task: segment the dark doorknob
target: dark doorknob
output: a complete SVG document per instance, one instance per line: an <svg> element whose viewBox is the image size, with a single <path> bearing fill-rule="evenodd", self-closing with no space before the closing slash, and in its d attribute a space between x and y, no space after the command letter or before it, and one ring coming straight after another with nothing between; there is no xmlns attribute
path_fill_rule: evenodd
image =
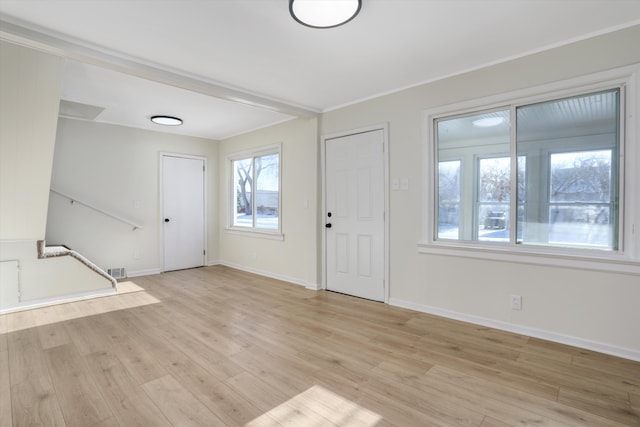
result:
<svg viewBox="0 0 640 427"><path fill-rule="evenodd" d="M165 218L164 221L165 222L167 223L171 221L170 220L169 218Z"/></svg>
<svg viewBox="0 0 640 427"><path fill-rule="evenodd" d="M326 224L325 225L326 228L331 228L332 226L332 224L330 223L328 223Z"/></svg>

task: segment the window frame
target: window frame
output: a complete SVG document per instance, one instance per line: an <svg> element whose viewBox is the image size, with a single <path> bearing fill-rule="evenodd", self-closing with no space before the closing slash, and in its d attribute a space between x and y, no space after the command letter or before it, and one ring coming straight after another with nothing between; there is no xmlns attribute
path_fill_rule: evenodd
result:
<svg viewBox="0 0 640 427"><path fill-rule="evenodd" d="M640 165L640 144L636 139L638 122L635 117L640 66L636 65L568 80L434 108L423 112L424 168L423 229L421 239L418 243L418 252L423 253L566 267L635 274L640 274L640 238L635 230L640 210L640 196L633 193L640 193L637 170ZM606 250L522 244L517 244L517 224L511 221L509 242L493 242L466 240L444 240L438 238L438 172L439 156L436 138L437 120L468 115L493 110L509 109L511 120L510 137L511 183L517 182L516 126L514 126L517 107L618 88L620 92L620 117L619 178L618 250ZM517 187L510 197L510 213L517 216Z"/></svg>
<svg viewBox="0 0 640 427"><path fill-rule="evenodd" d="M226 187L228 192L227 207L227 217L225 227L225 231L233 234L250 235L263 238L279 240L283 240L284 236L282 233L282 166L283 162L282 149L282 143L258 147L252 149L231 153L226 156L227 172L227 183ZM236 189L234 161L249 159L255 164L255 158L278 154L278 228L262 228L256 226L255 215L256 206L252 202L252 227L234 225L235 214L234 216ZM255 178L252 181L252 199L256 194L255 186L257 185ZM252 168L252 173L256 172Z"/></svg>

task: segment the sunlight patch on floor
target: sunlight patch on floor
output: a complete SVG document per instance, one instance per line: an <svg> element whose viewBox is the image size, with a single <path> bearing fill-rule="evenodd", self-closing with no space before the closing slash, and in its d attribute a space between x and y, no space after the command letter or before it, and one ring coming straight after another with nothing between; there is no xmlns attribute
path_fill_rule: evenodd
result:
<svg viewBox="0 0 640 427"><path fill-rule="evenodd" d="M128 281L118 282L117 287L117 293L120 294L133 292L144 291L144 288L129 280Z"/></svg>
<svg viewBox="0 0 640 427"><path fill-rule="evenodd" d="M383 419L380 415L361 406L319 385L315 385L310 388L248 423L246 427L274 427L284 425L312 427L317 426L350 426L373 427Z"/></svg>
<svg viewBox="0 0 640 427"><path fill-rule="evenodd" d="M70 302L66 302L0 315L0 333L7 333L79 318L85 317L162 302L148 293L141 287L130 281L118 283L118 291L116 295L102 296Z"/></svg>

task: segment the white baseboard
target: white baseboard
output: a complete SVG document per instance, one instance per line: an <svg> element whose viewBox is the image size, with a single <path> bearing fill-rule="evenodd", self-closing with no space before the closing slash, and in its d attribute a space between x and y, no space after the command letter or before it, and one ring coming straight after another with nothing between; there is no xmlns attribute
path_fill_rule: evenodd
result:
<svg viewBox="0 0 640 427"><path fill-rule="evenodd" d="M443 317L497 329L537 338L590 350L623 358L635 361L640 361L640 351L613 345L549 331L481 317L434 307L414 303L393 298L390 298L389 304L395 306L435 315Z"/></svg>
<svg viewBox="0 0 640 427"><path fill-rule="evenodd" d="M299 285L311 290L319 290L319 285L300 279L267 271L244 266L239 264L234 263L222 260L216 262L216 264L209 264L212 265L222 265L239 270L263 276Z"/></svg>
<svg viewBox="0 0 640 427"><path fill-rule="evenodd" d="M79 293L66 295L61 296L22 302L22 303L0 309L0 314L4 314L43 307L53 305L91 299L98 297L116 295L117 293L116 289L112 288L105 289L101 289Z"/></svg>
<svg viewBox="0 0 640 427"><path fill-rule="evenodd" d="M162 272L160 268L155 268L151 269L147 269L137 270L127 271L127 278L128 278L151 275L159 274Z"/></svg>
<svg viewBox="0 0 640 427"><path fill-rule="evenodd" d="M161 268L150 268L152 269L132 270L127 272L127 278L159 274L163 272ZM207 261L206 267L207 266L221 265L219 260Z"/></svg>

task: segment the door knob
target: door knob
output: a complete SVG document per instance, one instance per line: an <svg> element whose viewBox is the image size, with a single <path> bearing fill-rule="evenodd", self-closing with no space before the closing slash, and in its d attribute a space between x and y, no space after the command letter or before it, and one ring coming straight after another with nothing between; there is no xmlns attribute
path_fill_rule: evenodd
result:
<svg viewBox="0 0 640 427"><path fill-rule="evenodd" d="M169 218L165 218L164 221L166 223L170 222L170 219Z"/></svg>
<svg viewBox="0 0 640 427"><path fill-rule="evenodd" d="M331 228L332 226L332 224L330 223L328 223L326 224L325 225L326 228Z"/></svg>

